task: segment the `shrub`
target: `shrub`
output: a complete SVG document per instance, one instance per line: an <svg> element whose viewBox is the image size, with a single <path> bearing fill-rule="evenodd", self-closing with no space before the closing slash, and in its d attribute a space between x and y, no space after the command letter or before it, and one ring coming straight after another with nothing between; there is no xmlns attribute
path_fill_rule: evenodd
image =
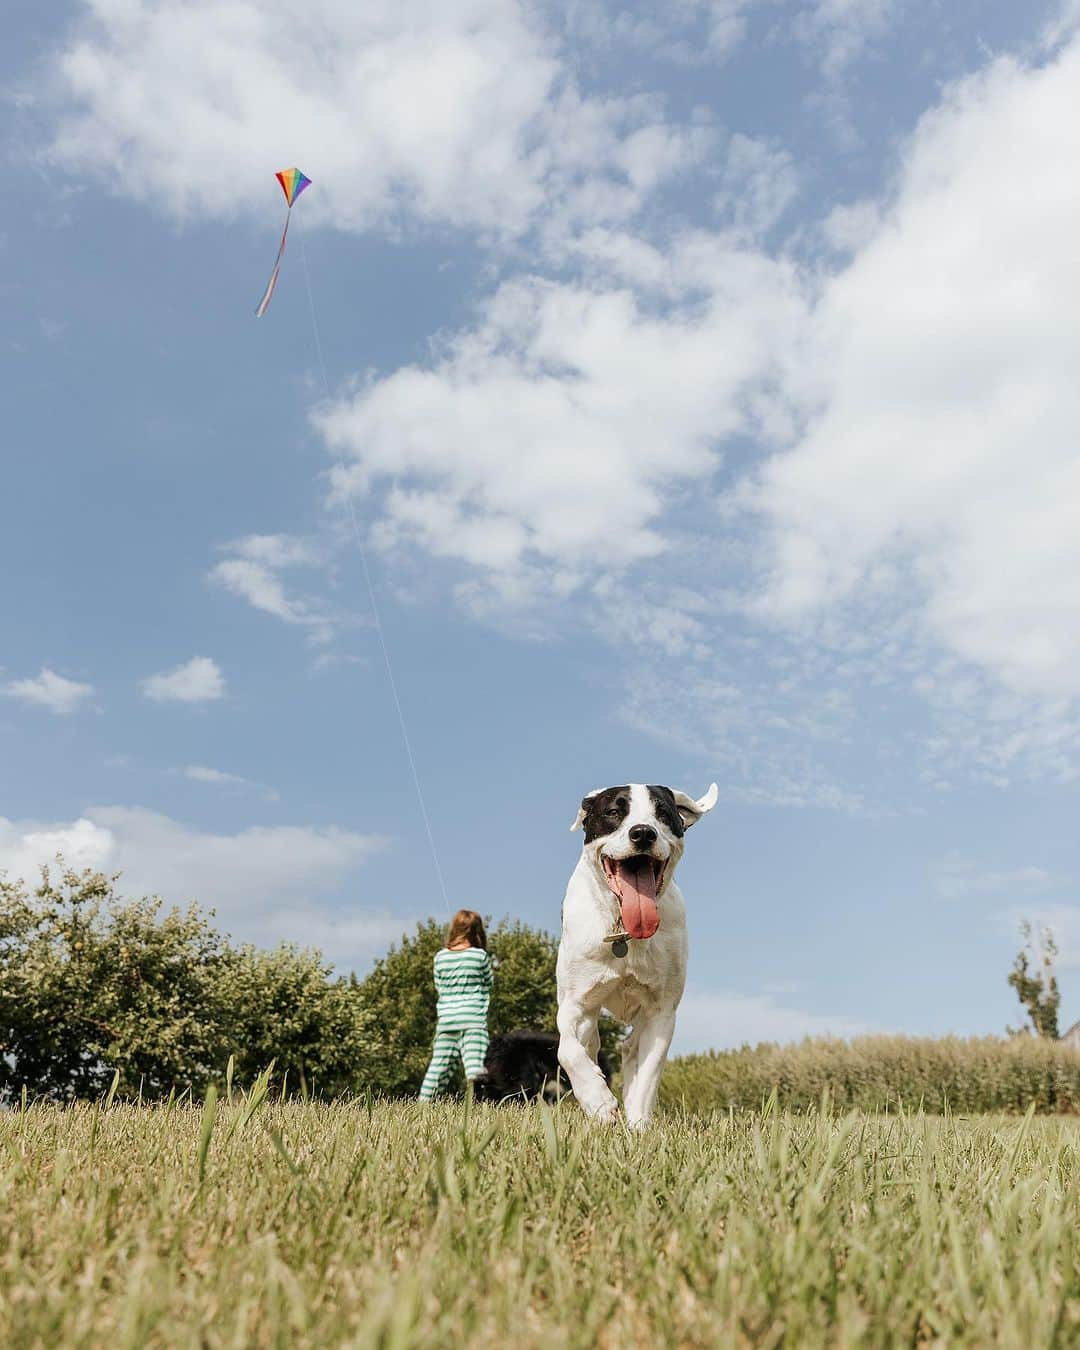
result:
<svg viewBox="0 0 1080 1350"><path fill-rule="evenodd" d="M229 956L226 944L195 909L160 914L160 900L118 901L110 878L89 871L79 875L62 868L58 883L45 868L40 885L31 896L21 883L0 879L0 1086L60 1098L95 1096L120 1069L122 1091L157 1096L173 1087L200 1090L222 1054L222 1029L217 1014L217 986Z"/></svg>
<svg viewBox="0 0 1080 1350"><path fill-rule="evenodd" d="M237 1082L249 1082L273 1059L276 1080L327 1098L363 1087L372 1074L371 1016L363 1009L355 980L335 977L320 952L285 944L267 952L247 945L231 954L227 979L221 981L218 993L222 1028L229 1049L234 1053Z"/></svg>
<svg viewBox="0 0 1080 1350"><path fill-rule="evenodd" d="M364 1081L367 1020L352 980L334 980L319 953L283 946L272 952L233 947L197 908L164 910L160 899L127 900L115 895L115 878L61 869L57 882L47 868L32 895L22 883L0 878L0 1089L62 1099L97 1096L119 1071L119 1094L149 1098L187 1089L199 1096L235 1051L238 1082L252 1078L272 1059L277 1059L279 1080L287 1070L294 1085L337 1094Z"/></svg>

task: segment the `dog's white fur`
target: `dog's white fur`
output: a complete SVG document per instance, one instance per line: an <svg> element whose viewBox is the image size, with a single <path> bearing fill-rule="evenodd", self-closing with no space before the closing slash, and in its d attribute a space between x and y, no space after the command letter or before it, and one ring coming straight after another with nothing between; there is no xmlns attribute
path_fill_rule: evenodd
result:
<svg viewBox="0 0 1080 1350"><path fill-rule="evenodd" d="M595 1061L599 1045L598 1020L602 1007L633 1028L622 1047L625 1115L629 1125L638 1128L649 1123L685 983L687 955L686 911L673 875L683 852L684 839L675 835L657 816L647 785L631 784L629 810L619 828L586 844L566 889L557 964L559 1058L581 1106L589 1116L608 1121L618 1116L618 1104ZM601 857L626 858L639 852L629 839L629 830L637 823L650 825L658 832L651 854L665 864L657 899L661 927L650 939L630 941L627 955L619 959L604 940L620 917L619 902L606 883ZM715 782L699 801L679 792L673 793L685 829L714 807L719 793ZM571 829L582 828L588 797Z"/></svg>

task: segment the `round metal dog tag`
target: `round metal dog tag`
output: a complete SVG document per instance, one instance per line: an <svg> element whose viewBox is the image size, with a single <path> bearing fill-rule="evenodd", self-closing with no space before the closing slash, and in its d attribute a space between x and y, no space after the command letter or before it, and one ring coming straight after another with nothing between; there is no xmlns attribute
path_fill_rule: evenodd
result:
<svg viewBox="0 0 1080 1350"><path fill-rule="evenodd" d="M628 952L628 944L624 939L620 938L612 943L611 951L613 956L617 958L622 958L626 956Z"/></svg>

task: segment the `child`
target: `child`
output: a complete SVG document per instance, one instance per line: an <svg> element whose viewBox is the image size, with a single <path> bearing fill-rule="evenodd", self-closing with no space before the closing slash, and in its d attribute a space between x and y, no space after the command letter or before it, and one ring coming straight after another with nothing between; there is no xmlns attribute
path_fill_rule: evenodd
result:
<svg viewBox="0 0 1080 1350"><path fill-rule="evenodd" d="M467 1079L471 1081L482 1072L488 1043L487 1016L492 979L492 965L481 915L463 908L456 913L450 925L446 945L434 957L434 979L438 996L436 1028L432 1056L419 1095L422 1101L430 1100L442 1088L449 1076L455 1058L460 1054Z"/></svg>

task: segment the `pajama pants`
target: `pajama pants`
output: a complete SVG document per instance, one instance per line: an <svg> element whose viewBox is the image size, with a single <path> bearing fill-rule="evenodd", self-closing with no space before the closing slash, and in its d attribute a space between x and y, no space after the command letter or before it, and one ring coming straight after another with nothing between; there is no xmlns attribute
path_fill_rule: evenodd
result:
<svg viewBox="0 0 1080 1350"><path fill-rule="evenodd" d="M437 1026L434 1041L432 1055L419 1095L421 1100L430 1100L444 1085L449 1078L456 1058L460 1055L463 1063L466 1079L472 1080L483 1071L485 1054L488 1046L489 1038L486 1024L458 1029L447 1029Z"/></svg>

